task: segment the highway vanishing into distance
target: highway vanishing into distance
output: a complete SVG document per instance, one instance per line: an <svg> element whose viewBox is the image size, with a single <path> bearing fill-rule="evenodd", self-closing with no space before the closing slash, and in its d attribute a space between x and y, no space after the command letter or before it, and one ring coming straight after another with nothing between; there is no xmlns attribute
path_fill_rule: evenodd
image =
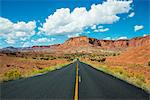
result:
<svg viewBox="0 0 150 100"><path fill-rule="evenodd" d="M150 100L149 96L150 96L149 94L144 91L140 89L121 80L97 70L86 64L79 61L77 61L73 63L68 65L67 66L62 68L45 74L32 77L24 79L20 79L18 80L1 83L1 100L7 100L12 99L19 100L23 99L24 100L51 100L55 99L74 100L83 100L81 99L88 100L86 99L93 100L144 100Z"/></svg>

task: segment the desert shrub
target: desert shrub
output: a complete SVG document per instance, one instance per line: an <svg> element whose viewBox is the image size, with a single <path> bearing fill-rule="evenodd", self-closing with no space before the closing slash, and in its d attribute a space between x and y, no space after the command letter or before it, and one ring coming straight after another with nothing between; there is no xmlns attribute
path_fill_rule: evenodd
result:
<svg viewBox="0 0 150 100"><path fill-rule="evenodd" d="M101 59L97 60L99 62L103 62L107 59L105 58L99 58Z"/></svg>
<svg viewBox="0 0 150 100"><path fill-rule="evenodd" d="M113 56L116 56L116 53L113 53Z"/></svg>
<svg viewBox="0 0 150 100"><path fill-rule="evenodd" d="M49 60L55 60L57 58L53 57Z"/></svg>
<svg viewBox="0 0 150 100"><path fill-rule="evenodd" d="M148 66L150 66L150 60L148 63Z"/></svg>
<svg viewBox="0 0 150 100"><path fill-rule="evenodd" d="M32 59L36 59L36 57L32 57Z"/></svg>
<svg viewBox="0 0 150 100"><path fill-rule="evenodd" d="M42 58L39 59L43 60L49 60L49 58L47 58L42 57Z"/></svg>
<svg viewBox="0 0 150 100"><path fill-rule="evenodd" d="M73 61L75 59L71 58L69 59L66 60L68 61Z"/></svg>
<svg viewBox="0 0 150 100"><path fill-rule="evenodd" d="M43 68L36 70L34 70L33 73L36 74L42 73L54 70L56 68L52 67L45 67L47 68Z"/></svg>
<svg viewBox="0 0 150 100"><path fill-rule="evenodd" d="M21 74L20 71L16 70L12 70L7 72L3 75L5 76L6 80L12 80L21 78Z"/></svg>

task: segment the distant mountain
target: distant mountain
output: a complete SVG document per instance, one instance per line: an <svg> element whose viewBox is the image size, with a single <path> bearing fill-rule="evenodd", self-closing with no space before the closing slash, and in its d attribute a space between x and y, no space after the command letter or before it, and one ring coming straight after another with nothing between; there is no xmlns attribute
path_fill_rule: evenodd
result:
<svg viewBox="0 0 150 100"><path fill-rule="evenodd" d="M33 52L41 52L58 53L99 53L103 51L123 51L129 48L135 47L142 46L150 42L150 35L142 37L138 37L131 39L114 40L100 40L93 38L89 38L85 36L75 37L69 39L62 44L51 45L47 46L35 46L27 48L15 48L13 47L3 48L3 51L7 51L5 50L12 51L28 52L32 51Z"/></svg>
<svg viewBox="0 0 150 100"><path fill-rule="evenodd" d="M93 53L98 53L102 51L102 50L113 51L122 51L127 49L128 48L132 47L136 47L144 45L148 43L150 39L150 35L142 37L138 37L128 40L130 39L122 40L124 39L120 40L100 40L93 38L89 38L85 36L75 37L69 39L62 44L53 45L47 46L32 46L33 50L41 52L39 51L41 51L57 53L91 53L95 52Z"/></svg>
<svg viewBox="0 0 150 100"><path fill-rule="evenodd" d="M2 48L0 49L0 53L8 53L19 52L23 52L28 51L32 49L31 47L21 47L23 48L19 47L21 48L17 48L10 46L11 47Z"/></svg>
<svg viewBox="0 0 150 100"><path fill-rule="evenodd" d="M98 47L104 49L124 48L130 47L134 47L141 46L149 42L150 38L150 34L149 36L141 37L134 38L129 40L125 39L127 40L100 40L93 38L88 38L85 36L78 37L72 38L71 38L68 40L63 44L61 45L66 46L93 46Z"/></svg>

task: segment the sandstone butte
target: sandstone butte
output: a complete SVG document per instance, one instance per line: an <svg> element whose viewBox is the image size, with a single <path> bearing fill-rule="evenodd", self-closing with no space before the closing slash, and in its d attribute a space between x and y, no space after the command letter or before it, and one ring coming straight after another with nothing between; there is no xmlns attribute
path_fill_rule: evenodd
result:
<svg viewBox="0 0 150 100"><path fill-rule="evenodd" d="M120 49L118 50L123 50L130 47L136 47L145 45L150 43L150 35L149 35L142 37L138 37L130 39L113 40L100 40L93 38L89 38L85 36L75 37L69 39L62 44L58 44L46 46L34 46L31 48L46 48L61 49L59 48L64 49L76 48L83 47L95 47L100 49L111 50L115 50Z"/></svg>

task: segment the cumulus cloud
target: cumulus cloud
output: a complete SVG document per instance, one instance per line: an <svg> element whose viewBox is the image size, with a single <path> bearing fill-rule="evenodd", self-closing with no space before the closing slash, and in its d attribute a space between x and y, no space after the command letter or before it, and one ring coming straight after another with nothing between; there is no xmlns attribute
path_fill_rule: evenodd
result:
<svg viewBox="0 0 150 100"><path fill-rule="evenodd" d="M109 37L105 37L105 38L102 39L104 40L111 40L113 38Z"/></svg>
<svg viewBox="0 0 150 100"><path fill-rule="evenodd" d="M124 36L119 37L117 40L126 39L128 39L128 37Z"/></svg>
<svg viewBox="0 0 150 100"><path fill-rule="evenodd" d="M109 28L105 28L103 29L99 29L100 32L105 32L109 30Z"/></svg>
<svg viewBox="0 0 150 100"><path fill-rule="evenodd" d="M95 27L94 30L95 28L94 32L105 32L109 30L109 28L104 28L104 26L98 26L97 29L95 25ZM93 27L93 26L92 25L92 27Z"/></svg>
<svg viewBox="0 0 150 100"><path fill-rule="evenodd" d="M134 29L135 32L144 28L144 26L142 25L136 25L135 24Z"/></svg>
<svg viewBox="0 0 150 100"><path fill-rule="evenodd" d="M29 42L23 42L22 47L30 47L34 45L32 43L28 41Z"/></svg>
<svg viewBox="0 0 150 100"><path fill-rule="evenodd" d="M88 27L93 25L104 24L111 24L115 22L119 21L120 17L119 18L118 14L127 13L130 11L131 7L132 0L126 1L111 0L107 0L101 4L96 4L98 5L93 4L90 9L91 10L88 10L84 7L76 8L71 12L69 8L65 8L57 9L53 14L49 15L42 27L39 27L39 31L40 29L41 33L45 33L51 35L60 35L65 34L67 35L74 34L82 32L85 27Z"/></svg>
<svg viewBox="0 0 150 100"><path fill-rule="evenodd" d="M15 44L15 40L10 37L9 37L4 41L7 42L9 44Z"/></svg>
<svg viewBox="0 0 150 100"><path fill-rule="evenodd" d="M117 40L128 39L128 37L124 36L122 36L117 38L107 37L103 38L103 40Z"/></svg>
<svg viewBox="0 0 150 100"><path fill-rule="evenodd" d="M103 26L98 26L98 28L103 28Z"/></svg>
<svg viewBox="0 0 150 100"><path fill-rule="evenodd" d="M27 22L28 23L22 21L20 22L14 23L7 19L2 17L0 17L0 36L5 39L5 41L9 44L14 44L18 38L19 39L25 37L29 37L35 34L35 30L34 30L36 27L36 23L35 21L31 21Z"/></svg>
<svg viewBox="0 0 150 100"><path fill-rule="evenodd" d="M49 38L51 39L45 38L40 38L36 40L31 40L31 42L36 43L40 43L51 42L55 40L55 38Z"/></svg>
<svg viewBox="0 0 150 100"><path fill-rule="evenodd" d="M102 28L98 29L95 29L94 32L105 32L109 30L109 28Z"/></svg>
<svg viewBox="0 0 150 100"><path fill-rule="evenodd" d="M94 25L90 28L94 30L95 28L96 30L96 25Z"/></svg>
<svg viewBox="0 0 150 100"><path fill-rule="evenodd" d="M136 14L133 12L129 14L128 17L132 17Z"/></svg>
<svg viewBox="0 0 150 100"><path fill-rule="evenodd" d="M67 34L68 38L74 37L77 37L82 33L77 33L73 34L68 34L68 36Z"/></svg>

